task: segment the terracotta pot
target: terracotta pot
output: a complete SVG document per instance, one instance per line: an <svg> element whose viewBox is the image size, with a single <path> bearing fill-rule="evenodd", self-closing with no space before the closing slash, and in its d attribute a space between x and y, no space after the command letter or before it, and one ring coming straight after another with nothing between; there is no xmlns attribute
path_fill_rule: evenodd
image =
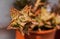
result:
<svg viewBox="0 0 60 39"><path fill-rule="evenodd" d="M53 30L42 31L38 31L40 32L36 31L38 32L30 31L30 35L27 35L26 36L26 33L24 37L17 29L16 32L16 39L54 39L55 35L56 29L51 29Z"/></svg>
<svg viewBox="0 0 60 39"><path fill-rule="evenodd" d="M24 39L24 37L20 32L19 30L16 30L16 39Z"/></svg>

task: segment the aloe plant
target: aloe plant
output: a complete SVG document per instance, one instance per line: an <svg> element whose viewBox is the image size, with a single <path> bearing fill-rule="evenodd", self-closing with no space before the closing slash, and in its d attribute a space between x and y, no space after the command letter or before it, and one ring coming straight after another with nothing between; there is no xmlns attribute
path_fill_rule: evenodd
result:
<svg viewBox="0 0 60 39"><path fill-rule="evenodd" d="M27 10L28 12L25 12L26 9L24 9L23 7L25 7L28 2L27 2L27 0L18 0L15 2L15 5L18 7L19 10L20 10L20 14L19 17L17 18L18 20L17 21L19 23L13 24L13 27L19 27L21 31L22 30L22 32L24 32L25 34L28 34L28 31L29 29L33 31L38 31L38 30L50 30L50 29L54 29L56 27L57 24L55 22L58 21L60 23L60 21L59 21L60 18L58 19L54 17L57 17L57 15L55 15L56 12L55 11L58 9L55 9L55 11L53 10L54 14L52 12L47 12L47 8L45 6L41 7L41 9L39 9L42 12L38 14L37 16L33 16L34 15L33 12L31 12L31 10L33 8L29 7L30 10ZM41 2L45 2L46 0L41 0ZM60 13L60 11L59 11L60 9L58 8L59 9L57 13ZM23 10L21 10L23 8ZM55 19L57 19L56 21ZM21 26L22 28L20 28ZM41 24L43 24L41 25ZM38 1L39 1L39 0ZM38 3L37 3L38 4ZM27 7L26 7L27 8ZM32 15L31 14L32 14ZM31 16L30 15L31 15ZM60 15L59 16L60 16ZM14 19L15 20L15 19Z"/></svg>

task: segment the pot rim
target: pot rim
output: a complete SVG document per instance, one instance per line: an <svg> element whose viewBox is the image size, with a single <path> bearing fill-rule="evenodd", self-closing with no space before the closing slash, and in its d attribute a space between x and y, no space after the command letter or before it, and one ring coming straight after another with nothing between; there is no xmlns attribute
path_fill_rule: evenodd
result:
<svg viewBox="0 0 60 39"><path fill-rule="evenodd" d="M29 33L38 34L46 34L55 32L57 29L55 28L50 30L46 30L36 31L31 31L33 30L29 31Z"/></svg>

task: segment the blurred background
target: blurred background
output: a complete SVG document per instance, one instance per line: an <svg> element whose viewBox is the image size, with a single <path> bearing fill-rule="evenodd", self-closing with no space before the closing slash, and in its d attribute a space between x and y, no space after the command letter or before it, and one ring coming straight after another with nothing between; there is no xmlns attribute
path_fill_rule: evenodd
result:
<svg viewBox="0 0 60 39"><path fill-rule="evenodd" d="M15 30L7 30L6 28L11 20L10 15L9 9L15 1L16 0L0 0L0 39L15 39ZM58 4L58 0L48 0L48 3L49 1L52 7L54 4ZM60 35L59 36L60 31L58 30L56 33L56 37L54 38L59 39Z"/></svg>

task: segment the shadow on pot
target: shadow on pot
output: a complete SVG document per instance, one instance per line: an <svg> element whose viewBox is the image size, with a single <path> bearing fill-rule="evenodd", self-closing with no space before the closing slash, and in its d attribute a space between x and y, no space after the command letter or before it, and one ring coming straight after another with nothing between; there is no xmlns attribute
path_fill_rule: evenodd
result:
<svg viewBox="0 0 60 39"><path fill-rule="evenodd" d="M30 35L25 34L25 36L21 36L23 35L17 30L16 31L16 39L54 39L56 30L54 29L52 30L45 31L35 32L31 31L30 34Z"/></svg>

